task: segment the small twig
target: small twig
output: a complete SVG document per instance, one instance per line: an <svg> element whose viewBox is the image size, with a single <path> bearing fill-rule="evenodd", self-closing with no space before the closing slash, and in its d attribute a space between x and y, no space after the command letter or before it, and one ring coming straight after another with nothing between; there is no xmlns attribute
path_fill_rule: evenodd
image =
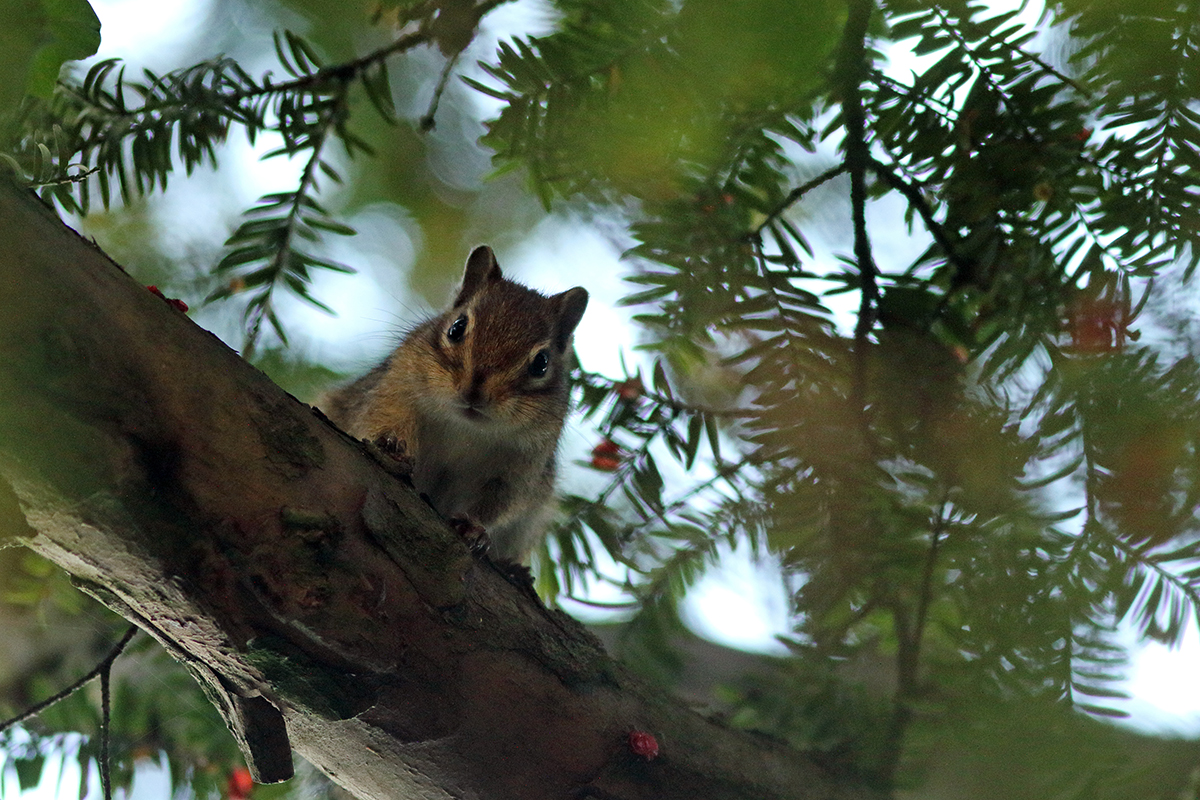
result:
<svg viewBox="0 0 1200 800"><path fill-rule="evenodd" d="M427 133L433 130L436 125L435 117L450 76L457 62L463 51L460 50L450 57L442 71L426 114L419 119L419 128L421 132Z"/></svg>
<svg viewBox="0 0 1200 800"><path fill-rule="evenodd" d="M873 171L892 188L904 195L911 205L921 217L927 229L952 264L962 273L968 272L972 269L972 265L959 256L944 227L935 219L933 210L918 187L907 181L886 165L871 157L869 164Z"/></svg>
<svg viewBox="0 0 1200 800"><path fill-rule="evenodd" d="M848 167L846 163L842 163L823 172L790 192L779 206L774 209L751 233L752 237L760 234L769 225L776 220L793 204L799 200L812 190L847 171Z"/></svg>
<svg viewBox="0 0 1200 800"><path fill-rule="evenodd" d="M43 182L35 182L30 185L35 188L58 186L81 183L101 170L100 166L88 168L83 167L81 172L74 175L64 175L63 177ZM78 166L82 167L82 165L67 165L68 170L72 166Z"/></svg>
<svg viewBox="0 0 1200 800"><path fill-rule="evenodd" d="M983 40L997 43L1006 49L1034 63L1044 71L1071 87L1089 99L1095 94L1086 88L1076 80L1065 74L1045 61L1041 57L1026 50L1018 45L1012 44L997 34L993 34ZM965 36L956 36L964 48L974 56L977 60L981 60L973 48L968 47ZM943 24L944 29L951 27L945 13L939 9L935 9Z"/></svg>
<svg viewBox="0 0 1200 800"><path fill-rule="evenodd" d="M111 727L110 702L111 662L103 664L100 674L101 686L100 754L99 759L99 767L103 796L104 800L112 800L110 753L110 731Z"/></svg>
<svg viewBox="0 0 1200 800"><path fill-rule="evenodd" d="M426 25L411 33L403 36L385 46L349 62L320 69L311 75L303 76L292 81L259 88L249 92L241 93L241 96L250 97L273 92L301 89L316 88L323 86L329 78L348 82L354 80L364 71L375 64L385 61L392 56L434 41L433 31ZM484 16L497 7L512 0L487 0L474 8L472 15L473 26L477 26Z"/></svg>
<svg viewBox="0 0 1200 800"><path fill-rule="evenodd" d="M139 629L135 625L130 628L102 661L93 669L73 684L49 698L33 706L14 717L0 723L1 732L40 713L47 708L64 699L98 676L108 671Z"/></svg>
<svg viewBox="0 0 1200 800"><path fill-rule="evenodd" d="M1022 47L1010 44L1006 41L1001 40L1001 44L1008 49L1028 59L1036 64L1046 72L1068 85L1089 99L1094 97L1094 93L1085 87L1076 80L1065 74L1046 62L1041 57L1027 51Z"/></svg>
<svg viewBox="0 0 1200 800"><path fill-rule="evenodd" d="M931 530L931 541L923 566L918 601L910 622L899 601L892 610L898 643L896 666L897 685L892 718L888 734L889 749L882 773L890 783L894 782L906 733L913 716L913 702L917 697L922 642L927 624L928 611L933 601L933 585L941 546L944 542L948 521L949 493L947 489L938 508Z"/></svg>
<svg viewBox="0 0 1200 800"><path fill-rule="evenodd" d="M916 611L914 638L915 656L919 654L924 633L927 623L928 611L933 601L933 585L940 548L944 541L949 520L947 513L949 509L949 491L947 489L939 506L934 522L929 550L922 570L921 590ZM915 683L916 675L916 664L911 665L913 674L899 680L901 685Z"/></svg>

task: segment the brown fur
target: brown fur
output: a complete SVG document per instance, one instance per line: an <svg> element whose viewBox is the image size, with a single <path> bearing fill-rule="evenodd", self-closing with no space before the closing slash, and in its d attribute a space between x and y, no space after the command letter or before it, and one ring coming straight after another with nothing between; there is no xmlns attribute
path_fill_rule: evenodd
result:
<svg viewBox="0 0 1200 800"><path fill-rule="evenodd" d="M491 249L483 245L470 253L460 291L450 309L412 329L383 363L357 380L325 396L319 404L330 418L354 436L373 440L387 437L401 442L413 463L413 483L444 516L467 516L487 528L492 553L499 558L524 562L544 531L551 509L558 442L568 406L567 369L571 337L587 304L587 292L579 287L548 297L503 277ZM541 350L548 354L548 368L544 377L530 375L530 364ZM454 343L447 331L464 314L468 321L462 340Z"/></svg>

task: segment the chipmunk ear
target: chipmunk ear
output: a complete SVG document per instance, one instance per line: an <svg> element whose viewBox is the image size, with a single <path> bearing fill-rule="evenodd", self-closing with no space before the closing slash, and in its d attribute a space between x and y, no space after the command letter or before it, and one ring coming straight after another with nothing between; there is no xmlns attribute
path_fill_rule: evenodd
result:
<svg viewBox="0 0 1200 800"><path fill-rule="evenodd" d="M491 248L486 245L481 245L472 250L467 260L464 275L462 286L454 302L454 306L461 305L490 283L502 280L502 275L494 254Z"/></svg>
<svg viewBox="0 0 1200 800"><path fill-rule="evenodd" d="M581 287L575 287L559 294L553 298L559 302L559 313L555 333L555 341L559 351L565 351L575 329L580 321L588 302L588 292Z"/></svg>

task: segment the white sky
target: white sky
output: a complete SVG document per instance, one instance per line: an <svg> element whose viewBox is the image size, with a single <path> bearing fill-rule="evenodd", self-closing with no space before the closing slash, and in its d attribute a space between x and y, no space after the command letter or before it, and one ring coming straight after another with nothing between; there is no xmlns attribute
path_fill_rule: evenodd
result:
<svg viewBox="0 0 1200 800"><path fill-rule="evenodd" d="M617 375L622 352L629 362L637 336L628 311L616 305L624 290L618 247L594 229L568 219L551 216L528 239L499 256L517 279L548 291L565 289L557 264L560 253L570 252L574 263L592 265L571 275L588 288L592 298L575 340L586 368ZM379 340L395 327L397 285L377 277L395 272L395 262L416 257L409 223L392 207L361 210L350 224L373 235L362 238L392 242L377 252L341 241L349 260L369 266L359 276L318 276L316 294L340 313L335 319L297 304L293 320L310 331L301 336L317 355L328 354L331 359L370 359L379 352ZM722 567L701 580L684 605L686 620L700 635L732 646L764 652L783 652L773 636L789 632L788 601L775 566L752 562L744 549L722 555ZM1180 647L1173 650L1154 643L1138 643L1132 629L1121 634L1135 653L1125 687L1135 697L1125 706L1133 715L1128 724L1157 733L1200 735L1200 634L1192 623ZM117 56L162 69L173 67L172 54L186 48L208 9L206 0L91 0L103 23L100 58ZM258 156L275 145L265 140L253 148L235 136L223 157L224 175L236 176L227 207L198 206L180 178L173 180L162 215L177 220L183 247L188 238L222 241L229 233L232 216L263 193L293 185L300 166L279 158L260 162ZM63 798L76 796L79 774L69 765L60 777L49 767L40 791L19 795L12 774L0 775L0 797L57 797L54 787L61 784ZM526 1L492 14L491 38L524 29L530 13L546 15ZM149 764L136 777L134 800L168 796L164 774ZM593 444L587 433L575 429L567 433L564 458L582 457ZM893 70L902 71L913 66L906 51L893 53ZM904 232L888 231L891 241L905 240ZM98 798L98 780L93 778L90 799ZM875 216L899 217L882 211L875 207ZM1010 0L1001 0L993 6L1015 6ZM571 609L586 617L583 607ZM1029 13L1036 19L1037 3ZM211 180L201 175L192 181Z"/></svg>

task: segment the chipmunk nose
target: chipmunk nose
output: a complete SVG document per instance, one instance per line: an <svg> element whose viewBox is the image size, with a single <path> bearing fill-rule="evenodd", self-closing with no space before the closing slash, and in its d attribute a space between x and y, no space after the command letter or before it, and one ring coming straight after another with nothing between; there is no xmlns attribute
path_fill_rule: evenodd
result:
<svg viewBox="0 0 1200 800"><path fill-rule="evenodd" d="M487 404L484 386L486 376L482 370L477 370L472 373L470 382L462 394L465 402L472 408L477 409Z"/></svg>

